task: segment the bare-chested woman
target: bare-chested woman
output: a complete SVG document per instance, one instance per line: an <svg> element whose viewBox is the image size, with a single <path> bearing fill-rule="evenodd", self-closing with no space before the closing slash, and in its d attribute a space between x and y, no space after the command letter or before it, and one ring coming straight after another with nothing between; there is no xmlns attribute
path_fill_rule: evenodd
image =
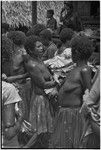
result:
<svg viewBox="0 0 101 150"><path fill-rule="evenodd" d="M52 76L48 70L47 68L42 61L41 62L40 56L43 50L43 46L41 42L39 37L35 36L31 36L29 37L28 37L26 42L25 44L25 48L28 54L26 58L26 55L24 58L25 64L25 68L26 66L27 72L28 72L31 79L32 89L33 89L32 94L30 106L30 116L29 120L31 124L35 134L36 132L38 136L39 135L42 133L46 133L47 132L51 133L52 131L52 118L50 112L49 106L49 102L45 94L45 92L44 90L55 86L56 83L53 81Z"/></svg>
<svg viewBox="0 0 101 150"><path fill-rule="evenodd" d="M82 135L84 125L84 121L83 117L79 112L80 109L82 104L83 95L86 88L90 88L91 75L91 71L89 67L87 65L87 61L90 56L92 52L92 44L90 40L86 37L82 37L78 36L74 38L73 38L71 42L72 54L72 58L74 63L76 63L76 65L68 74L66 78L66 80L62 87L60 88L58 97L58 101L60 108L60 109L57 116L56 115L54 130L53 134L50 141L50 148L79 148L80 143L80 139ZM88 83L87 85L84 81L87 81ZM86 77L88 78L83 78Z"/></svg>

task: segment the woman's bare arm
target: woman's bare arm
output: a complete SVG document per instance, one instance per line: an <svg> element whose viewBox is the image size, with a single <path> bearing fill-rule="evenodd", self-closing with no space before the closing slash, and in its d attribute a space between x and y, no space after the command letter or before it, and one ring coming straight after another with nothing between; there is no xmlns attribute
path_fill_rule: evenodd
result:
<svg viewBox="0 0 101 150"><path fill-rule="evenodd" d="M36 66L32 63L30 67L30 73L31 77L36 85L40 88L45 89L47 89L55 86L56 85L55 81L51 80L52 81L45 81L45 80L42 73L38 67L39 66Z"/></svg>
<svg viewBox="0 0 101 150"><path fill-rule="evenodd" d="M4 134L7 139L11 139L16 135L17 135L20 129L23 118L23 116L19 116L19 117L15 123L15 114L16 116L15 111L15 103L12 104L4 105L4 107L3 111L4 109L3 114L3 122L5 130L4 129Z"/></svg>
<svg viewBox="0 0 101 150"><path fill-rule="evenodd" d="M14 82L21 79L24 79L30 76L28 75L30 74L26 73L25 74L14 76L7 77L6 81L12 83L10 82Z"/></svg>

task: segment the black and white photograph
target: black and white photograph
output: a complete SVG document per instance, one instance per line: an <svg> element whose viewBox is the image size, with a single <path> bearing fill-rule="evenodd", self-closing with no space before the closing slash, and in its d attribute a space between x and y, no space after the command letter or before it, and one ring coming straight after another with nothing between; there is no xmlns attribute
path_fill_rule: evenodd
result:
<svg viewBox="0 0 101 150"><path fill-rule="evenodd" d="M63 0L59 1L53 0L48 1L39 0L35 1L27 0L29 1L0 0L1 10L1 149L92 149L100 149L100 0L83 1Z"/></svg>

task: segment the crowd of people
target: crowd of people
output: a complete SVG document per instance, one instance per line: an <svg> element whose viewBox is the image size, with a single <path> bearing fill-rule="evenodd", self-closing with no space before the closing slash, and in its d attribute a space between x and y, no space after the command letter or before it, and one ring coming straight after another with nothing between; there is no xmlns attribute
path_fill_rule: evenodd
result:
<svg viewBox="0 0 101 150"><path fill-rule="evenodd" d="M82 28L81 23L76 14L75 13L75 17L72 13L72 4L66 5L61 12L60 19L64 24L59 28L57 27L57 23L53 16L55 11L48 9L47 14L48 21L46 27L42 24L37 24L30 28L27 33L20 31L13 31L5 30L4 24L2 24L2 45L1 49L2 59L2 147L5 148L71 148L100 148L100 70L99 68L100 62L98 58L100 51L99 46L97 46L97 40L95 40L90 36L88 36L82 32ZM51 67L45 63L47 60L51 60L55 58L65 57L63 54L65 50L71 51L71 55L70 55L64 59L71 59L73 67L70 69L68 69L68 64L66 64L68 70L65 74L65 77L58 76L58 78L55 77ZM94 55L96 49L98 56ZM57 39L53 38L56 33ZM65 15L62 15L64 11Z"/></svg>

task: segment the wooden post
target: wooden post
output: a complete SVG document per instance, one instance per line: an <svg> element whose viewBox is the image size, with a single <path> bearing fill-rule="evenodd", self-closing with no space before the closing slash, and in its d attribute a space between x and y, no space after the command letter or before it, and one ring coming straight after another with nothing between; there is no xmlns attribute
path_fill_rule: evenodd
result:
<svg viewBox="0 0 101 150"><path fill-rule="evenodd" d="M78 1L74 1L72 2L73 4L73 11L74 13L78 12Z"/></svg>
<svg viewBox="0 0 101 150"><path fill-rule="evenodd" d="M37 22L37 1L32 1L32 25L35 25Z"/></svg>

